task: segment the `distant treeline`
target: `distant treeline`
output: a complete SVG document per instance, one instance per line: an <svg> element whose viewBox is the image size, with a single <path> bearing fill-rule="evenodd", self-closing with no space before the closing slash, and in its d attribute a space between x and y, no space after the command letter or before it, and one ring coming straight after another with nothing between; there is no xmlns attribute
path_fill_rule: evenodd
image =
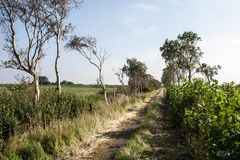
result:
<svg viewBox="0 0 240 160"><path fill-rule="evenodd" d="M61 83L61 85L78 86L90 88L99 88L102 87L98 84L89 84L75 83L71 81L63 80ZM56 82L46 81L41 81L40 79L40 85L44 85L45 86L50 85L48 86L55 85L56 85ZM13 86L17 84L14 83L2 83L1 85L0 83L0 87ZM118 88L122 86L120 85L112 85L106 84L106 87L109 88ZM45 77L44 75L43 77ZM126 84L125 86L127 86Z"/></svg>

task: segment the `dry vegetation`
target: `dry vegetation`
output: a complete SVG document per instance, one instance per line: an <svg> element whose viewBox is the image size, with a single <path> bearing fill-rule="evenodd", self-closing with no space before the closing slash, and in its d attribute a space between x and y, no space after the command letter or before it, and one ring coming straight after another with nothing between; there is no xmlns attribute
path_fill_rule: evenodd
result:
<svg viewBox="0 0 240 160"><path fill-rule="evenodd" d="M48 125L44 127L40 125L34 127L27 130L22 133L18 132L3 142L2 149L1 157L4 159L53 159L57 156L62 153L68 148L79 141L83 141L87 139L101 130L105 128L106 123L112 120L117 118L125 113L132 107L134 103L138 102L151 95L142 94L137 96L123 96L119 97L110 104L106 104L102 101L97 101L94 107L93 112L86 111L79 114L74 117L70 118L52 119Z"/></svg>
<svg viewBox="0 0 240 160"><path fill-rule="evenodd" d="M143 159L160 160L188 160L192 159L191 151L186 141L182 136L180 131L174 129L171 122L168 118L167 113L168 108L163 102L163 97L158 97L156 100L151 102L148 107L144 117L141 121L140 127L127 142L124 146L117 151L115 155L115 160L139 160Z"/></svg>

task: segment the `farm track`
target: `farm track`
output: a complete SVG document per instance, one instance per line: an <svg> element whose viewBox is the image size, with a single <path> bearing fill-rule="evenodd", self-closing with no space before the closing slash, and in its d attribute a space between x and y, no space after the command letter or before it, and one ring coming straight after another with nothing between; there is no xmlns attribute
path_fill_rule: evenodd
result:
<svg viewBox="0 0 240 160"><path fill-rule="evenodd" d="M163 90L159 91L154 97L150 98L145 102L144 102L139 105L135 106L127 113L119 119L111 121L107 126L107 128L103 131L93 137L88 141L83 143L84 142L81 142L68 151L67 153L60 158L57 159L60 160L105 160L112 159L114 152L124 145L125 141L129 139L134 132L139 126L139 121L143 118L145 110L147 106L147 105L152 99L163 95Z"/></svg>
<svg viewBox="0 0 240 160"><path fill-rule="evenodd" d="M155 125L153 130L151 134L149 135L148 136L148 145L149 143L151 149L143 153L148 157L149 160L193 160L198 158L193 158L191 148L188 143L180 128L176 128L172 123L173 122L169 119L168 106L167 107L161 99L158 103L159 107L156 113L156 118L154 121Z"/></svg>

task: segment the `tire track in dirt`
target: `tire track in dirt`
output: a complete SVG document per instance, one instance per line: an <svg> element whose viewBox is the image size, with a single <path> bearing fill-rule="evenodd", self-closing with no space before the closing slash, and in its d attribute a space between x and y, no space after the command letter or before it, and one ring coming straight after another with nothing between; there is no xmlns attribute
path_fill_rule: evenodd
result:
<svg viewBox="0 0 240 160"><path fill-rule="evenodd" d="M70 150L67 154L63 155L60 159L59 157L58 160L105 160L112 159L113 156L115 152L116 151L121 147L122 147L126 140L129 139L134 132L139 126L139 121L143 118L145 110L147 106L148 102L149 102L155 97L161 96L163 91L159 91L154 97L148 99L147 102L142 103L134 107L127 113L125 115L118 119L113 121L108 124L108 128L93 137L87 142L83 143L84 142L81 142Z"/></svg>

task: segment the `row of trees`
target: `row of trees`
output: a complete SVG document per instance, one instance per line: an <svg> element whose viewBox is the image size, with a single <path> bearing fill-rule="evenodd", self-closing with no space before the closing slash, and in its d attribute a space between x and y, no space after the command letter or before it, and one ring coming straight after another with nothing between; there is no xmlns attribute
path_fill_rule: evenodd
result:
<svg viewBox="0 0 240 160"><path fill-rule="evenodd" d="M3 32L5 42L4 45L4 51L9 53L10 59L1 63L2 66L6 68L11 68L24 71L25 72L32 76L35 88L35 101L38 101L40 96L39 81L39 72L37 68L41 59L44 57L45 53L44 47L48 41L54 38L56 43L56 57L55 62L56 82L57 86L56 89L58 93L61 93L60 79L59 72L59 61L61 53L61 41L65 38L72 28L70 24L65 24L65 20L72 8L79 5L83 1L77 0L45 0L41 1L37 0L5 0L0 2L0 22L1 28ZM20 35L16 32L20 30L22 32L21 37L17 37ZM20 38L25 44L18 43Z"/></svg>
<svg viewBox="0 0 240 160"><path fill-rule="evenodd" d="M0 24L4 37L5 35L4 51L9 53L9 60L2 62L1 65L6 68L10 68L20 70L32 75L35 93L35 102L38 102L40 96L39 81L40 76L37 67L42 59L45 55L45 46L52 38L55 39L56 47L55 69L56 79L56 89L57 93L61 94L61 86L59 70L59 62L61 55L61 41L68 40L69 35L73 30L71 23L65 24L65 21L70 12L74 7L78 7L82 0L45 0L41 1L37 0L5 0L0 2ZM76 50L94 66L98 69L98 77L104 93L105 101L108 102L107 97L106 88L104 83L102 74L103 64L109 55L106 50L99 49L98 51L96 39L91 37L84 37L74 36L67 42L66 47L72 50ZM18 37L17 30L22 32L21 37ZM21 39L25 44L23 45L16 40Z"/></svg>
<svg viewBox="0 0 240 160"><path fill-rule="evenodd" d="M196 33L190 32L184 32L183 34L179 35L178 35L177 39L173 40L168 40L167 38L162 47L160 47L160 50L167 66L163 69L162 82L163 84L167 85L172 84L176 84L180 85L182 81L188 80L188 82L191 82L193 77L196 73L199 73L205 76L209 84L213 79L214 75L218 74L218 70L221 69L221 65L213 66L208 65L205 63L201 63L200 60L203 54L203 53L198 45L198 44L201 40L201 36L200 38Z"/></svg>
<svg viewBox="0 0 240 160"><path fill-rule="evenodd" d="M132 59L126 59L126 64L121 68L120 68L118 72L115 72L115 74L118 78L123 87L124 87L124 85L123 81L124 77L128 77L128 81L129 91L130 93L135 94L139 93L146 92L159 88L161 85L162 84L151 75L147 73L147 68L146 64L139 61L135 58L130 58Z"/></svg>
<svg viewBox="0 0 240 160"><path fill-rule="evenodd" d="M108 52L104 49L98 48L96 39L92 37L81 37L76 35L69 38L69 33L73 33L73 26L69 23L65 25L65 21L71 10L83 2L80 0L45 0L41 1L37 0L5 0L0 2L0 24L2 28L3 34L5 36L4 51L9 53L10 58L6 61L2 62L1 65L6 68L10 68L20 70L25 72L32 76L35 93L35 102L39 101L40 94L39 81L45 79L39 75L38 67L39 63L46 54L45 46L51 39L55 39L56 49L55 67L56 81L56 89L57 93L61 94L61 85L59 73L59 60L61 56L61 45L63 40L67 41L65 47L71 50L76 51L98 70L98 80L102 88L104 94L104 98L107 104L108 103L106 87L104 81L102 72L104 63L109 56ZM150 75L146 73L147 68L145 64L134 59L127 59L127 65L120 69L118 77L124 89L124 84L122 79L124 75L129 77L129 81L130 91L134 93L141 92L149 89L149 85L156 86L160 83ZM21 36L16 32L20 30L22 32ZM26 44L23 44L16 40L20 40Z"/></svg>
<svg viewBox="0 0 240 160"><path fill-rule="evenodd" d="M55 83L49 81L49 79L45 76L39 76L39 84L42 85L54 85ZM69 81L65 80L64 80L59 83L62 85L74 85L74 82Z"/></svg>

